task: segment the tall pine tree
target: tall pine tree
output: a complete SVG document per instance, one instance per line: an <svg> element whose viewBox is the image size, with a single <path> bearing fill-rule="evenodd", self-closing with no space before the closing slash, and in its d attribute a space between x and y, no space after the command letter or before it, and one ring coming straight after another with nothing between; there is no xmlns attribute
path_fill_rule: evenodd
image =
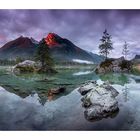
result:
<svg viewBox="0 0 140 140"><path fill-rule="evenodd" d="M108 33L106 29L105 30L103 33L103 35L101 39L100 38L101 44L99 46L100 54L105 56L106 60L107 58L107 57L110 52L109 51L113 49L113 44L111 40L111 35L109 34Z"/></svg>
<svg viewBox="0 0 140 140"><path fill-rule="evenodd" d="M46 39L42 39L39 44L39 46L37 50L36 60L40 61L41 63L41 70L45 72L46 71L48 70L46 69L50 69L53 65L53 60L50 55L49 48L45 40Z"/></svg>

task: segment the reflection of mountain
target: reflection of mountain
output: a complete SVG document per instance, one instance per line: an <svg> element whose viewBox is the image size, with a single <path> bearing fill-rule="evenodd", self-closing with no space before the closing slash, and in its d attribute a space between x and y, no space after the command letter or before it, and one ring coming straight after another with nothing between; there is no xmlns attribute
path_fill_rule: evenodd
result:
<svg viewBox="0 0 140 140"><path fill-rule="evenodd" d="M75 45L70 41L67 39L62 38L59 36L53 33L49 33L47 37L45 39L47 44L49 45L50 51L54 59L60 61L70 61L73 59L77 59L90 61L95 62L100 62L102 59L102 57L101 57L96 54L90 53L80 48ZM18 56L24 58L32 58L35 53L36 49L38 46L38 42L36 41L32 38L22 37L22 36L18 38L5 44L0 50L0 57L3 58L13 59Z"/></svg>

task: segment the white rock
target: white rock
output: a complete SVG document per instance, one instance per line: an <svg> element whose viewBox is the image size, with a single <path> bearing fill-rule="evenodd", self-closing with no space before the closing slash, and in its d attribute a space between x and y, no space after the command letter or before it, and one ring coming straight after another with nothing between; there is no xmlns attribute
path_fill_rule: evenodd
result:
<svg viewBox="0 0 140 140"><path fill-rule="evenodd" d="M119 94L118 91L108 84L106 83L100 84L100 85L94 81L89 81L91 82L88 82L82 86L80 87L78 91L83 95L84 95L82 99L83 105L85 108L85 112L86 118L90 120L93 119L101 119L105 117L107 117L111 115L115 112L117 112L119 108L118 107L118 103L115 97Z"/></svg>
<svg viewBox="0 0 140 140"><path fill-rule="evenodd" d="M24 69L24 73L25 72L29 72L29 69L31 70L30 73L32 71L36 71L36 70L38 66L36 62L34 61L28 60L26 60L22 62L17 64L13 67L13 72L16 74L20 74L22 71L23 73L22 69Z"/></svg>
<svg viewBox="0 0 140 140"><path fill-rule="evenodd" d="M20 66L31 66L35 64L35 62L30 60L26 60L22 62L16 65Z"/></svg>

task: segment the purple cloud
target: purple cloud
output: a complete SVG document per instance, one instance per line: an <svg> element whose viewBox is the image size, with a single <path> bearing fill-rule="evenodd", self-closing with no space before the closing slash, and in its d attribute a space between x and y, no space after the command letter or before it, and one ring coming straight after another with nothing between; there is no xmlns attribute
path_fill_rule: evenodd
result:
<svg viewBox="0 0 140 140"><path fill-rule="evenodd" d="M140 10L0 10L0 46L4 45L6 42L16 38L22 35L35 38L35 39L39 40L45 36L50 32L54 32L57 34L70 40L78 46L86 50L91 51L98 53L98 47L100 42L99 41L105 28L107 28L109 33L112 35L113 44L115 48L110 56L111 57L118 57L122 55L121 52L124 41L127 41L129 44L130 53L130 57L133 57L136 53L140 53L139 45L140 43Z"/></svg>

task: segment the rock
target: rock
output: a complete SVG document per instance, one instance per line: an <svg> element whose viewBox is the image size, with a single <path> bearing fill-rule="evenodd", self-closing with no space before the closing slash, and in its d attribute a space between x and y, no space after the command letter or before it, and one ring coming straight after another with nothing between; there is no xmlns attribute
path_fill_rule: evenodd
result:
<svg viewBox="0 0 140 140"><path fill-rule="evenodd" d="M89 81L87 82L78 89L78 91L82 94L80 95L85 95L86 94L92 89L93 89L94 86L96 86L96 81Z"/></svg>
<svg viewBox="0 0 140 140"><path fill-rule="evenodd" d="M101 64L96 68L95 72L97 73L101 73L116 72L130 72L132 69L132 62L124 59L124 57L120 57L122 58L114 59L108 59L103 62L101 62Z"/></svg>
<svg viewBox="0 0 140 140"><path fill-rule="evenodd" d="M59 88L54 88L49 90L48 92L48 96L51 96L55 94L59 94L65 92L66 88L64 87L57 87Z"/></svg>
<svg viewBox="0 0 140 140"><path fill-rule="evenodd" d="M17 74L31 72L46 73L56 73L57 71L52 68L48 66L47 68L42 70L41 65L39 62L37 62L29 60L26 60L22 62L17 64L17 65L14 66L13 71L16 75Z"/></svg>
<svg viewBox="0 0 140 140"><path fill-rule="evenodd" d="M14 66L13 71L15 74L18 74L26 72L35 72L36 70L36 63L34 61L28 60L26 60L22 62L17 64L17 65Z"/></svg>
<svg viewBox="0 0 140 140"><path fill-rule="evenodd" d="M100 85L95 81L88 81L77 90L82 94L80 95L84 95L82 99L81 98L82 104L82 105L85 109L85 115L86 119L91 120L95 120L105 118L111 116L115 113L118 112L119 108L118 107L118 103L116 99L117 95L119 94L117 90L112 87L112 86L107 83L100 84Z"/></svg>

